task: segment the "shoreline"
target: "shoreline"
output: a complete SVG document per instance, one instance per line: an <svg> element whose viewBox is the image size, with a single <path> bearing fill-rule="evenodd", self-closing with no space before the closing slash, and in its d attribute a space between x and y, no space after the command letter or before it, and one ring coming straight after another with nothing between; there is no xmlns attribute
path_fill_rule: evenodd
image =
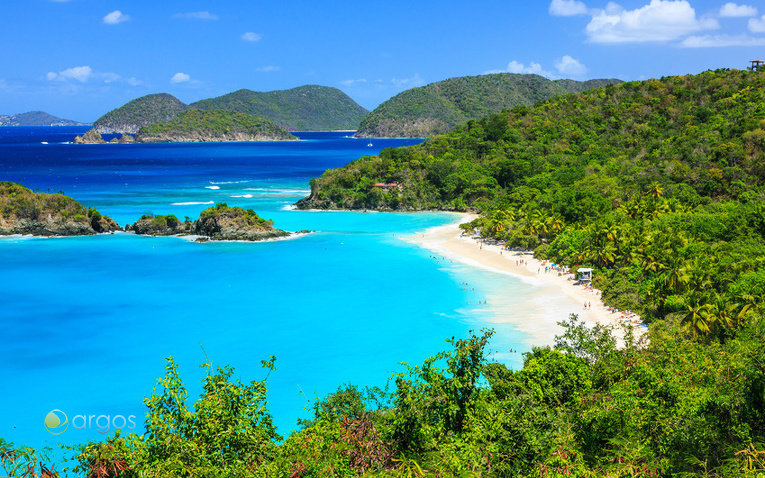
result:
<svg viewBox="0 0 765 478"><path fill-rule="evenodd" d="M603 304L599 290L576 285L567 279L571 274L559 273L551 268L549 262L535 259L532 251L508 251L499 245L485 244L476 236L463 235L458 226L462 223L471 221L479 216L474 214L462 213L456 222L430 229L402 239L467 265L513 276L522 281L538 287L538 296L531 298L518 298L518 300L533 300L537 306L532 314L519 317L506 308L513 305L507 300L487 302L487 306L496 319L494 323L512 326L528 335L527 345L535 346L553 345L555 337L565 331L557 322L568 318L572 313L588 324L614 325L618 328L626 321L639 322L639 317L626 318L621 311L613 312ZM507 299L514 300L512 291L508 291ZM585 301L590 305L584 309Z"/></svg>

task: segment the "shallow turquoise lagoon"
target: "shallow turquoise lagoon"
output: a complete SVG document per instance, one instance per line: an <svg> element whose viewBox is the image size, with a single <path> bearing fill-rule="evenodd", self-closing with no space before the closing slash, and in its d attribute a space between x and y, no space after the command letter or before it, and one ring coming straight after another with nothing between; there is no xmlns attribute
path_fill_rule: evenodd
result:
<svg viewBox="0 0 765 478"><path fill-rule="evenodd" d="M231 365L243 382L266 377L260 361L276 355L276 370L268 377L269 408L282 435L296 428L296 418L309 416L303 407L346 383L384 386L391 374L402 371L401 360L415 364L449 346L444 340L492 325L491 311L475 304L489 296L534 294L534 288L510 276L494 274L449 261L400 238L455 221L455 215L444 213L311 212L291 210L290 205L308 193L308 180L326 170L387 146L404 145L402 140L375 140L372 148L341 133L304 134L301 143L190 145L41 145L51 130L30 129L21 133L0 129L0 179L20 181L32 189L62 191L124 224L149 213L196 217L201 210L218 201L254 209L281 229L316 231L289 240L255 243L196 243L180 238L147 238L124 233L76 238L0 238L0 363L5 391L0 398L0 438L33 446L73 444L103 437L132 414L141 433L145 410L142 402L164 373L165 357L174 356L193 401L198 395L205 370L197 366L209 360L216 366ZM515 368L521 364L520 354L506 354L510 348L523 350L526 337L507 325L499 327L492 345L498 359ZM42 422L50 410L59 410L68 416L71 425L60 436L49 433ZM88 425L72 420L76 415L95 416Z"/></svg>

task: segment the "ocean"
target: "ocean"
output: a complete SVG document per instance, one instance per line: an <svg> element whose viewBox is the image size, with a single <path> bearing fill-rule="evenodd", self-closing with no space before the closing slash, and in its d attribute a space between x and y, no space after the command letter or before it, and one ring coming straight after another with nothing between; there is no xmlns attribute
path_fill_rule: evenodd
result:
<svg viewBox="0 0 765 478"><path fill-rule="evenodd" d="M377 154L382 148L415 144L415 140L356 139L346 132L298 133L300 142L189 144L65 144L86 128L0 128L0 180L16 181L36 191L61 191L115 219L121 226L136 221L143 213L168 214L195 219L200 211L218 202L250 208L282 230L314 230L308 235L272 242L197 243L178 237L150 238L125 233L69 238L8 237L0 239L0 365L4 390L0 397L0 438L32 447L71 445L104 438L120 426L124 432L142 432L145 410L143 402L163 375L167 357L174 357L193 403L201 392L202 363L235 367L235 377L245 383L267 376L259 361L276 356L276 369L268 378L268 407L282 436L297 428L295 420L311 416L304 408L345 383L383 387L392 374L403 371L400 361L417 364L449 346L444 340L488 327L496 328L491 344L494 358L516 369L523 363L519 352L528 351L527 336L507 322L496 323L494 310L478 302L507 298L520 315L534 306L536 287L515 277L476 269L401 239L457 220L454 214L296 211L290 206L309 193L309 179L364 155ZM68 417L70 427L56 436L44 427L45 416L55 409ZM129 429L130 416L137 427Z"/></svg>

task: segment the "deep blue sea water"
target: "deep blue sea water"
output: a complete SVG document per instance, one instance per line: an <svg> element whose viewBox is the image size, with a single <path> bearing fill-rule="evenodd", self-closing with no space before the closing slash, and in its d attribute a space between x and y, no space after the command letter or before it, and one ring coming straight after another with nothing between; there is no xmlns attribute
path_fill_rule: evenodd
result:
<svg viewBox="0 0 765 478"><path fill-rule="evenodd" d="M3 377L0 398L0 438L33 446L72 444L103 438L95 422L83 429L70 425L74 415L110 415L110 433L116 416L134 416L140 433L145 412L142 402L164 373L165 357L174 356L193 402L197 398L205 371L197 366L209 358L214 365L232 365L243 382L265 377L260 361L276 355L276 370L268 377L269 408L282 435L295 428L296 418L309 416L303 408L317 396L322 397L344 383L383 386L392 373L401 371L400 360L415 364L449 346L443 340L488 326L498 329L492 345L498 359L516 368L521 363L520 354L506 354L507 348L526 350L526 336L508 325L495 324L488 309L475 305L488 297L530 295L535 288L510 276L494 274L438 257L400 237L453 222L456 216L445 213L312 212L291 210L290 205L309 193L309 178L385 147L417 143L413 140L357 140L344 133L298 133L302 142L72 145L64 144L85 128L0 128L0 180L17 181L36 191L61 191L115 219L121 226L149 213L196 217L201 210L218 201L253 209L282 229L317 231L295 239L255 243L196 243L180 238L148 238L125 233L73 238L0 238L0 369ZM45 416L56 408L71 420L68 430L52 436L42 424Z"/></svg>

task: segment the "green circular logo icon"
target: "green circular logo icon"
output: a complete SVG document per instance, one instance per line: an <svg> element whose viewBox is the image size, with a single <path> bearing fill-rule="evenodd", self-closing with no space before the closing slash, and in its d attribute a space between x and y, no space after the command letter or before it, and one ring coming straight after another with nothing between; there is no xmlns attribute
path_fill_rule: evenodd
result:
<svg viewBox="0 0 765 478"><path fill-rule="evenodd" d="M54 409L47 414L44 421L44 426L51 434L58 435L62 434L67 429L68 425L68 417L62 410Z"/></svg>

